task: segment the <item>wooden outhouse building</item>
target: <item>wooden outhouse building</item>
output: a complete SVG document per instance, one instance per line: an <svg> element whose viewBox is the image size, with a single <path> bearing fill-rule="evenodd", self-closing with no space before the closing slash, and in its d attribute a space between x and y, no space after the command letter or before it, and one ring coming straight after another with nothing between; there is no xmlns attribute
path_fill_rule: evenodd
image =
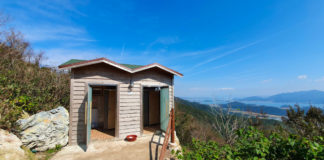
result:
<svg viewBox="0 0 324 160"><path fill-rule="evenodd" d="M73 59L60 65L59 69L68 69L71 71L70 90L70 117L69 144L89 144L94 134L106 134L117 139L123 139L128 135L136 135L141 136L145 127L153 127L165 131L168 125L170 109L174 107L174 75L182 77L182 74L157 63L142 66L138 65L120 64L105 58L101 58L90 60L79 60Z"/></svg>

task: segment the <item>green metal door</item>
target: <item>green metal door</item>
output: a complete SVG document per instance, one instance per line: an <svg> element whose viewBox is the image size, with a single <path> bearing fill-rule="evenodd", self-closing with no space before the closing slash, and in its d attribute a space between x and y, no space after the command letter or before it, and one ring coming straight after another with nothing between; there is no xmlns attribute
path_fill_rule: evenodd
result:
<svg viewBox="0 0 324 160"><path fill-rule="evenodd" d="M169 88L161 88L160 93L160 120L161 130L165 132L167 130L169 119Z"/></svg>
<svg viewBox="0 0 324 160"><path fill-rule="evenodd" d="M91 118L92 102L92 87L90 86L88 86L88 99L87 104L85 108L86 114L85 113L86 118L85 116L86 124L86 145L88 146L90 142L91 134Z"/></svg>

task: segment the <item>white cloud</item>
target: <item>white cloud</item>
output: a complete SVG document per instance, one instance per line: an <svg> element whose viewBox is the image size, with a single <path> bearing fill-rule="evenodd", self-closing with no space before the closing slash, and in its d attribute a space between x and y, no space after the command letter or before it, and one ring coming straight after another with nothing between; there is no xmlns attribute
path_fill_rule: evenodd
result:
<svg viewBox="0 0 324 160"><path fill-rule="evenodd" d="M297 78L302 80L303 79L307 79L307 75L299 75Z"/></svg>
<svg viewBox="0 0 324 160"><path fill-rule="evenodd" d="M201 62L193 66L192 69L196 68L203 65L210 63L221 58L235 53L246 48L253 46L259 43L260 41L261 43L260 39L259 41L256 41L246 45L242 46L226 52L220 55L218 55L214 57L210 58L207 60Z"/></svg>
<svg viewBox="0 0 324 160"><path fill-rule="evenodd" d="M64 41L69 41L88 42L96 41L90 38L89 37L86 30L82 28L78 27L67 26L59 25L41 25L36 28L32 26L21 28L21 30L24 35L26 39L32 42L42 42L51 40Z"/></svg>
<svg viewBox="0 0 324 160"><path fill-rule="evenodd" d="M193 87L188 89L191 91L206 91L210 90L210 88L198 87Z"/></svg>
<svg viewBox="0 0 324 160"><path fill-rule="evenodd" d="M268 83L272 82L272 79L265 79L267 80L262 80L261 83Z"/></svg>
<svg viewBox="0 0 324 160"><path fill-rule="evenodd" d="M178 58L180 57L195 56L204 54L211 53L218 51L223 48L225 47L222 46L220 47L216 47L209 49L202 50L190 52L188 52L180 54L175 54L178 55L174 57Z"/></svg>
<svg viewBox="0 0 324 160"><path fill-rule="evenodd" d="M231 91L236 89L233 88L219 88L219 90L224 91Z"/></svg>
<svg viewBox="0 0 324 160"><path fill-rule="evenodd" d="M147 58L147 56L141 55L140 56L139 52L133 51L128 51L124 50L122 56L120 49L108 48L86 47L79 48L63 47L59 47L57 48L43 48L36 50L44 51L44 54L45 58L42 62L43 65L56 66L65 62L71 59L76 59L87 60L104 57L120 63L131 63L137 62L134 64L147 64L151 63L156 62L157 57L152 56L151 55L152 59Z"/></svg>
<svg viewBox="0 0 324 160"><path fill-rule="evenodd" d="M71 59L77 59L86 60L98 58L105 57L112 59L118 59L115 57L109 56L104 53L118 53L109 48L105 49L67 49L53 48L51 49L44 49L45 55L44 53L45 59L42 63L42 64L52 66L57 66ZM113 54L116 55L118 54Z"/></svg>
<svg viewBox="0 0 324 160"><path fill-rule="evenodd" d="M324 82L324 77L321 78L317 79L316 78L315 82Z"/></svg>

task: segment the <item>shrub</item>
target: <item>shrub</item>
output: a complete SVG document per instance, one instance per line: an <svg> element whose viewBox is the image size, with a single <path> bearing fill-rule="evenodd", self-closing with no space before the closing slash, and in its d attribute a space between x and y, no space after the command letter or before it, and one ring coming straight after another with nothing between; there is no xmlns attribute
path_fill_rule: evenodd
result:
<svg viewBox="0 0 324 160"><path fill-rule="evenodd" d="M324 142L323 137L315 137L311 140L304 138L291 134L290 136L286 137L281 136L280 133L274 132L268 137L264 136L264 134L258 130L252 127L247 128L249 129L242 129L237 132L238 139L233 146L226 145L220 146L215 142L211 141L207 142L203 142L193 139L192 144L188 149L184 149L182 155L178 152L176 153L178 158L187 160L192 159L206 159L204 160L213 159L266 159L273 160L280 159L284 160L307 159L324 159Z"/></svg>
<svg viewBox="0 0 324 160"><path fill-rule="evenodd" d="M302 136L306 137L311 138L315 136L323 136L324 134L324 115L323 111L319 108L318 108L311 106L305 115L304 110L301 110L299 106L295 105L296 111L294 108L290 107L290 108L287 112L287 118L283 118L283 122L292 129L296 133Z"/></svg>
<svg viewBox="0 0 324 160"><path fill-rule="evenodd" d="M41 66L40 63L42 59L42 54L37 54L33 52L28 42L24 41L21 35L11 30L7 31L0 31L0 128L6 129L11 131L15 129L15 123L20 117L23 112L24 111L30 114L34 114L38 112L51 109L60 105L68 107L69 103L69 73L61 72L54 68L50 68Z"/></svg>

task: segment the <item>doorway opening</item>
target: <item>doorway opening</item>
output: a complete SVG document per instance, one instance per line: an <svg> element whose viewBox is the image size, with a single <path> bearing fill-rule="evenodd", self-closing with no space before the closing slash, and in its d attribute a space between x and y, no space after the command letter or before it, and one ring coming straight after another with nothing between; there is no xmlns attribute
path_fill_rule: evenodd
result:
<svg viewBox="0 0 324 160"><path fill-rule="evenodd" d="M143 133L146 134L154 133L156 130L160 130L160 88L158 87L144 87L143 90Z"/></svg>
<svg viewBox="0 0 324 160"><path fill-rule="evenodd" d="M115 138L116 115L117 101L117 90L116 86L93 86L92 91L92 96L91 127L91 140L96 140L111 139Z"/></svg>

